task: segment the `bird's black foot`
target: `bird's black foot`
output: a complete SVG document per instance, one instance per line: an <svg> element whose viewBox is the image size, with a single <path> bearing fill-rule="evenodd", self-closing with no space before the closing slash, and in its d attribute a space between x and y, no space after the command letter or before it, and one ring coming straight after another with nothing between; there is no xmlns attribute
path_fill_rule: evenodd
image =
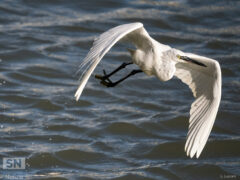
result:
<svg viewBox="0 0 240 180"><path fill-rule="evenodd" d="M101 81L100 83L105 86L108 87L113 87L117 85L117 83L110 82L106 81Z"/></svg>
<svg viewBox="0 0 240 180"><path fill-rule="evenodd" d="M129 77L136 74L137 73L139 73L143 71L141 70L133 70L126 76L115 82L113 82L108 78L120 70L131 64L134 64L132 63L124 63L121 65L116 69L112 72L108 74L107 75L105 70L103 70L103 76L101 75L95 75L95 79L96 78L101 80L100 83L107 87L113 87L115 86Z"/></svg>
<svg viewBox="0 0 240 180"><path fill-rule="evenodd" d="M96 80L97 79L100 79L101 80L100 83L105 86L108 87L113 87L117 85L117 84L112 82L109 78L109 74L108 73L107 75L105 70L103 70L103 74L105 75L101 76L103 75L97 75L99 74L95 75Z"/></svg>

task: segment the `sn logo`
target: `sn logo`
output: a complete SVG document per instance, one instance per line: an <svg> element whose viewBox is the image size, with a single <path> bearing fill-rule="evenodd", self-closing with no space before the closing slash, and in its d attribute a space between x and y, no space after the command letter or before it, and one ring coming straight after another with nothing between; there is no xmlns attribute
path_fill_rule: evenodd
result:
<svg viewBox="0 0 240 180"><path fill-rule="evenodd" d="M25 169L25 158L3 158L3 169Z"/></svg>

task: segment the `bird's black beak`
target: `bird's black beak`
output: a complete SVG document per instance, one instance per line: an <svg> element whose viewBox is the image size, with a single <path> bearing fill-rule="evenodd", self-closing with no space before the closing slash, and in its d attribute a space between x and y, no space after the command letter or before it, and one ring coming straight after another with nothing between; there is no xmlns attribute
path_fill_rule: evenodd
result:
<svg viewBox="0 0 240 180"><path fill-rule="evenodd" d="M200 66L207 67L206 65L202 63L190 58L186 56L183 56L177 55L178 58L182 60L185 60L186 61Z"/></svg>

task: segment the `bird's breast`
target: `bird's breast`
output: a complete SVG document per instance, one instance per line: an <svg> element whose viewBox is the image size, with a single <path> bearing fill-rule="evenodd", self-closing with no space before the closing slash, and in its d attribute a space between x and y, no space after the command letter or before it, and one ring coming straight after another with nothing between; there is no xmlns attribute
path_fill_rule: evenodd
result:
<svg viewBox="0 0 240 180"><path fill-rule="evenodd" d="M173 76L176 70L175 66L175 62L170 60L170 61L165 59L159 58L160 59L156 60L154 67L155 73L153 73L157 76L156 77L162 81L166 81L170 80Z"/></svg>
<svg viewBox="0 0 240 180"><path fill-rule="evenodd" d="M134 63L139 66L142 71L146 74L150 76L153 75L154 71L153 66L154 61L153 60L153 54L151 52L147 52L140 50L136 50L135 54L132 57Z"/></svg>
<svg viewBox="0 0 240 180"><path fill-rule="evenodd" d="M157 78L162 81L167 81L171 79L173 77L176 70L175 66L176 62L174 59L176 57L174 51L170 48L163 48L160 46L156 51L154 59L154 65L153 63L154 69L154 73Z"/></svg>
<svg viewBox="0 0 240 180"><path fill-rule="evenodd" d="M166 81L172 78L175 72L175 64L176 62L172 60L168 57L166 57L165 53L162 53L162 51L158 51L157 49L153 49L151 50L146 51L136 50L136 51L133 57L133 62L140 67L140 68L145 74L150 75L148 76L154 75L159 79L162 81Z"/></svg>

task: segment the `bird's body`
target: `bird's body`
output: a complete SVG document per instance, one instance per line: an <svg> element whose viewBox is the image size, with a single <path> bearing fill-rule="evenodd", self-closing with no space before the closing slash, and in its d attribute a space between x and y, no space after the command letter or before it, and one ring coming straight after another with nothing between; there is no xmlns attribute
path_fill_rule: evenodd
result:
<svg viewBox="0 0 240 180"><path fill-rule="evenodd" d="M172 48L169 46L162 44L151 38L141 23L132 23L118 26L107 31L99 36L94 42L93 46L87 56L84 60L80 67L85 68L80 83L79 87L75 95L77 101L78 100L90 76L99 62L115 43L122 39L134 44L137 50L129 50L134 64L138 65L145 74L155 76L162 81L169 81L174 75L183 81L182 82L188 85L192 91L194 96L196 99L193 103L190 111L189 130L185 147L185 150L190 157L194 156L199 157L206 143L214 123L220 102L221 96L221 70L217 61L209 58L189 53L185 53L179 50Z"/></svg>

